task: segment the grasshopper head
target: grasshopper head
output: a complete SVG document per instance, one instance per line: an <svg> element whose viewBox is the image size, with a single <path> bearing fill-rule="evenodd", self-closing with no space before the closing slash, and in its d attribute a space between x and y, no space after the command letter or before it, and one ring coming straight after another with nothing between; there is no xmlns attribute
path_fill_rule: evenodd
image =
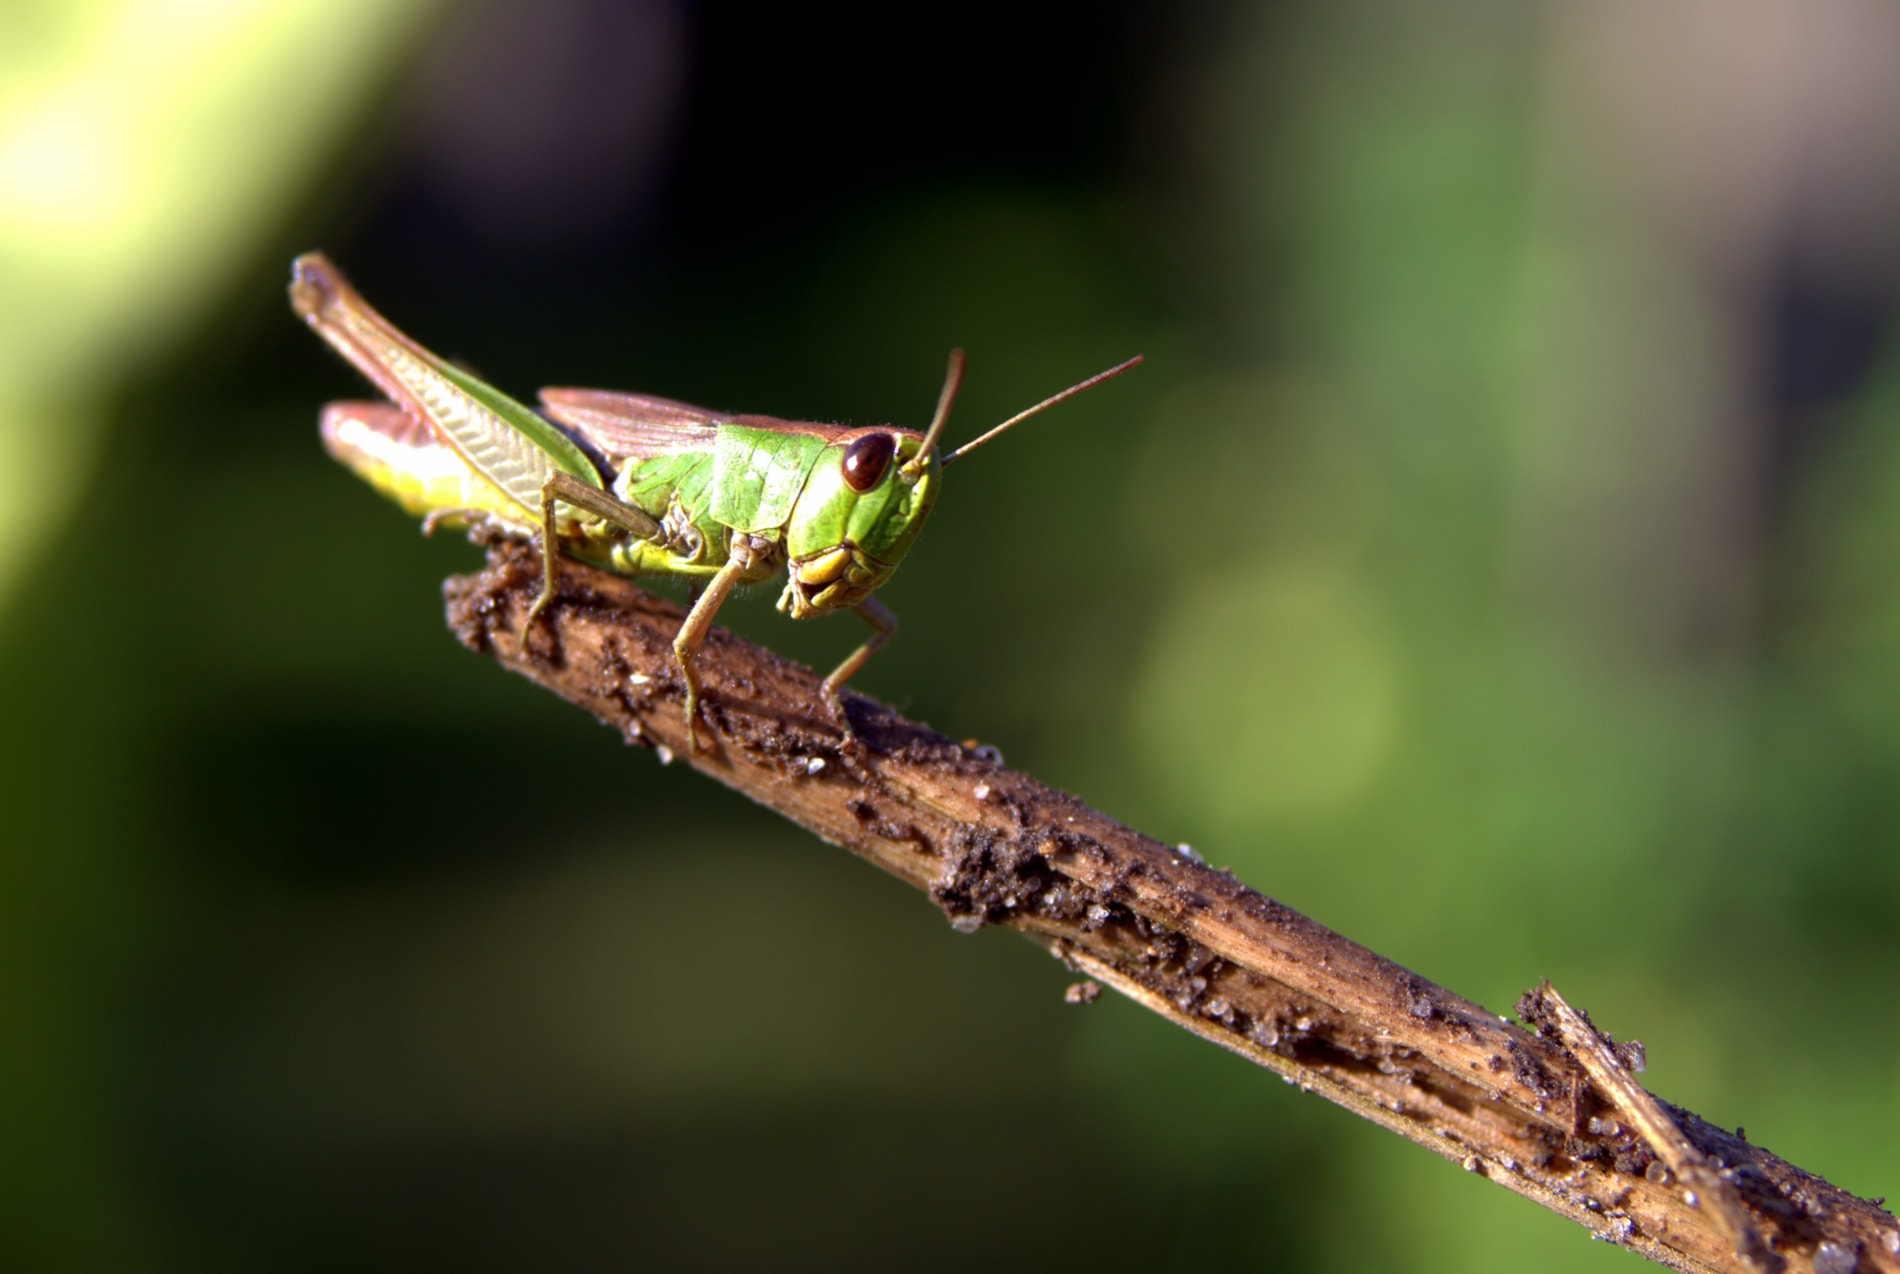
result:
<svg viewBox="0 0 1900 1274"><path fill-rule="evenodd" d="M888 579L916 536L935 501L941 468L1040 412L1142 362L1140 355L1064 389L944 456L937 447L963 375L965 355L953 349L933 419L926 434L889 427L852 430L838 435L814 467L796 504L785 538L789 581L778 605L797 619L858 604Z"/></svg>
<svg viewBox="0 0 1900 1274"><path fill-rule="evenodd" d="M796 619L856 605L888 579L916 537L936 498L941 465L934 449L924 455L924 437L912 431L888 427L853 429L828 446L811 472L786 531L788 583L779 605Z"/></svg>

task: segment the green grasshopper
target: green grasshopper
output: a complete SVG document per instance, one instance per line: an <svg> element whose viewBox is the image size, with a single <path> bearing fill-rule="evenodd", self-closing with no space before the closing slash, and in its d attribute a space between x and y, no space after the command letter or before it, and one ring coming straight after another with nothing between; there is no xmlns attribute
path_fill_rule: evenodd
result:
<svg viewBox="0 0 1900 1274"><path fill-rule="evenodd" d="M849 607L874 631L822 683L826 705L850 737L839 690L896 631L896 616L870 595L888 579L912 544L935 501L941 468L1041 411L1140 363L1138 356L1057 393L945 456L937 447L965 368L962 350L955 351L926 433L889 426L853 427L718 413L657 397L586 389L543 389L538 413L417 345L369 306L324 256L312 253L293 262L289 293L293 310L383 392L391 402L337 402L323 410L320 433L329 453L431 528L479 525L541 545L544 581L521 627L522 641L554 595L557 552L627 575L665 574L691 580L696 596L674 642L690 746L696 747L701 685L694 662L718 610L735 586L765 581L783 567L789 576L777 608L798 620Z"/></svg>

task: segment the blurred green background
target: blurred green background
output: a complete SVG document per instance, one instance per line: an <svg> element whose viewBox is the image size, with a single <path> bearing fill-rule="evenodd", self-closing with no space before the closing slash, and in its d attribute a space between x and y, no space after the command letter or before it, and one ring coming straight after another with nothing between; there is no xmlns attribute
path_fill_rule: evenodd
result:
<svg viewBox="0 0 1900 1274"><path fill-rule="evenodd" d="M1900 216L1900 12L1882 3L1079 3L859 11L651 0L17 3L0 15L0 675L0 1263L17 1270L1197 1267L1509 1271L1633 1268L1576 1228L1113 1000L1065 1008L1063 969L1009 934L955 935L923 899L460 651L441 628L438 580L479 560L453 538L432 541L319 452L317 406L365 388L288 315L282 292L290 256L321 246L395 322L519 395L545 383L605 385L784 416L921 424L951 344L972 356L954 439L1136 350L1151 361L959 467L928 531L885 595L905 627L859 685L1166 840L1186 841L1263 890L1496 1010L1546 975L1608 1029L1647 1041L1653 1089L1864 1195L1900 1194L1900 711L1900 352L1894 322ZM763 597L723 612L739 631L825 667L859 637L849 621L791 626Z"/></svg>

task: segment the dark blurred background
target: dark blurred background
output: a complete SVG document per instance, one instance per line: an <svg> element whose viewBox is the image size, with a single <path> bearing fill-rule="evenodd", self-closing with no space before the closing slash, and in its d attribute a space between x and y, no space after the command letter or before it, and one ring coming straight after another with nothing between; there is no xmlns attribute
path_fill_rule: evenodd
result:
<svg viewBox="0 0 1900 1274"><path fill-rule="evenodd" d="M1900 353L1893 324L1900 201L1900 12L1883 3L1092 3L855 9L625 0L23 3L0 25L0 1119L0 1263L29 1270L1196 1267L1445 1270L1630 1268L1572 1226L1113 1000L1066 1008L1064 970L1009 934L955 935L923 899L461 651L441 628L439 579L480 559L452 536L432 541L320 453L317 406L365 389L285 308L288 259L322 247L396 323L521 397L546 383L635 389L741 411L921 426L953 343L972 359L953 440L1135 351L1150 362L959 466L926 534L885 594L905 628L857 684L1171 842L1497 1010L1546 975L1611 1031L1647 1041L1653 1089L1864 1195L1900 1194L1900 925ZM823 668L859 639L851 621L790 625L763 596L726 607L733 628Z"/></svg>

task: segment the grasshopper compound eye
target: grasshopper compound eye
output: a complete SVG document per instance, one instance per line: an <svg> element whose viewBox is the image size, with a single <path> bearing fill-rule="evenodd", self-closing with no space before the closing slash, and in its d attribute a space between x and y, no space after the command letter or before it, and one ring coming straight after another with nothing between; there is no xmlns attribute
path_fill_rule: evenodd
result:
<svg viewBox="0 0 1900 1274"><path fill-rule="evenodd" d="M841 461L842 472L847 485L860 494L871 491L882 479L896 450L896 442L892 435L880 432L861 437L848 447Z"/></svg>

